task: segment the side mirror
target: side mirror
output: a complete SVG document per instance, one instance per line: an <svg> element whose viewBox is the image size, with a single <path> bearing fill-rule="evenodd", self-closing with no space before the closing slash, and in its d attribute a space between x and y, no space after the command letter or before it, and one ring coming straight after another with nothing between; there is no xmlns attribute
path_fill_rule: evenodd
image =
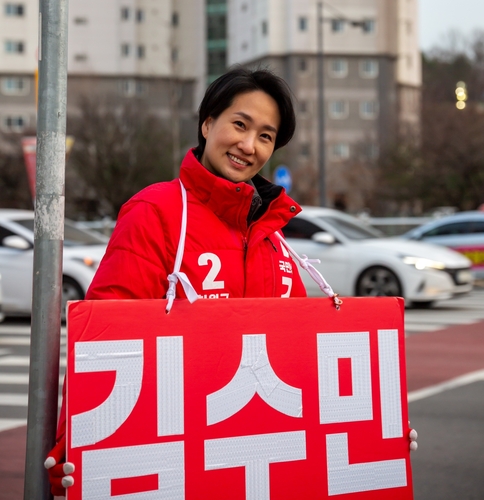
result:
<svg viewBox="0 0 484 500"><path fill-rule="evenodd" d="M27 240L20 236L15 235L11 235L4 238L2 242L3 246L9 248L20 250L26 250L31 248L31 245Z"/></svg>
<svg viewBox="0 0 484 500"><path fill-rule="evenodd" d="M329 245L333 245L336 241L335 237L331 234L327 232L321 231L313 234L311 238L314 242Z"/></svg>

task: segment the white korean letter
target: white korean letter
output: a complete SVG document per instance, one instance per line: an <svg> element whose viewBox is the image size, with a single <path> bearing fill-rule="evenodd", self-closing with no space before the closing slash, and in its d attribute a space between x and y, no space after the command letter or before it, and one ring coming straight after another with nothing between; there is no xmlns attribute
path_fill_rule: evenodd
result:
<svg viewBox="0 0 484 500"><path fill-rule="evenodd" d="M157 404L158 426L158 436L180 435L184 433L184 400L183 357L183 337L178 336L174 337L157 337Z"/></svg>
<svg viewBox="0 0 484 500"><path fill-rule="evenodd" d="M317 334L318 356L318 375L320 419L320 424L372 420L373 416L371 380L369 332L353 332L351 333ZM350 358L352 370L352 396L339 396L338 358Z"/></svg>
<svg viewBox="0 0 484 500"><path fill-rule="evenodd" d="M210 440L205 441L205 470L211 470L245 466L246 500L270 500L269 463L286 462L306 459L306 443L304 431L245 436Z"/></svg>
<svg viewBox="0 0 484 500"><path fill-rule="evenodd" d="M232 380L223 388L207 396L207 419L208 425L215 424L231 417L247 405L256 393L270 406L283 414L295 417L302 417L302 393L301 389L290 386L278 378L270 364L267 351L265 334L257 334L253 335L243 335L242 359L238 369Z"/></svg>
<svg viewBox="0 0 484 500"><path fill-rule="evenodd" d="M403 436L403 432L401 398L400 370L398 346L398 330L378 330L378 345L379 367L380 389L380 395L382 418L382 434L383 438L395 438Z"/></svg>
<svg viewBox="0 0 484 500"><path fill-rule="evenodd" d="M71 447L78 447L94 444L114 434L129 416L137 402L141 390L143 369L143 340L122 340L118 341L75 342L75 373L89 372L116 371L116 377L112 391L106 400L94 409L72 416L72 436Z"/></svg>
<svg viewBox="0 0 484 500"><path fill-rule="evenodd" d="M105 500L115 498L119 500L128 500L136 497L145 500L184 500L185 496L184 485L184 446L182 441L156 444L87 451L82 452L82 499L87 500ZM117 479L151 475L158 475L158 488L153 491L123 495L111 496L111 480Z"/></svg>
<svg viewBox="0 0 484 500"><path fill-rule="evenodd" d="M326 436L328 477L328 496L402 487L407 485L406 470L406 466L405 459L388 460L355 464L349 464L348 441L348 436L345 432L340 434L330 434Z"/></svg>

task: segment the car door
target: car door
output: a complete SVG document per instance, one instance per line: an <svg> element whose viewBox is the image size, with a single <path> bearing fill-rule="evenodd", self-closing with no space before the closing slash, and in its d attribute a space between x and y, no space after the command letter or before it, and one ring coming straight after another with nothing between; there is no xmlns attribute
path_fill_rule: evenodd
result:
<svg viewBox="0 0 484 500"><path fill-rule="evenodd" d="M320 272L335 292L344 295L352 294L347 274L349 257L349 250L347 246L337 241L332 244L327 244L314 241L310 238L316 233L324 230L317 225L300 217L295 217L283 228L283 232L288 243L300 256L306 255L309 259L319 259L321 263L313 263L314 267ZM309 296L321 296L323 293L317 284L304 269L299 268L299 270Z"/></svg>
<svg viewBox="0 0 484 500"><path fill-rule="evenodd" d="M33 248L22 250L8 247L3 244L4 239L8 236L18 236L18 234L0 224L0 274L2 278L3 306L3 311L7 314L26 313L30 313L31 309L33 273Z"/></svg>

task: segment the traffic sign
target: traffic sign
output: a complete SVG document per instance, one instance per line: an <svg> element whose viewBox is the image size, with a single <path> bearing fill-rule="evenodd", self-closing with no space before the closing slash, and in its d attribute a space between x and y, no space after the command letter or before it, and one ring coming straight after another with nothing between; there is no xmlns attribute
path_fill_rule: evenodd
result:
<svg viewBox="0 0 484 500"><path fill-rule="evenodd" d="M274 170L273 179L274 184L279 185L285 188L286 192L290 192L292 185L292 179L290 171L288 167L284 165L280 165Z"/></svg>

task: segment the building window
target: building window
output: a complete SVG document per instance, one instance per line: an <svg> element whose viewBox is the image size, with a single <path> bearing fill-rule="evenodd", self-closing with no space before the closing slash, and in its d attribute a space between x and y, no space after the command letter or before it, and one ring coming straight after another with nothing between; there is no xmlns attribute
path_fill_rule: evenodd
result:
<svg viewBox="0 0 484 500"><path fill-rule="evenodd" d="M362 26L362 30L363 32L368 34L373 33L375 33L376 29L376 24L375 20L367 19L369 20L364 20Z"/></svg>
<svg viewBox="0 0 484 500"><path fill-rule="evenodd" d="M178 12L174 12L172 13L171 22L172 26L178 26L179 24L179 16Z"/></svg>
<svg viewBox="0 0 484 500"><path fill-rule="evenodd" d="M374 119L377 117L378 113L378 104L375 100L372 100L368 101L362 101L360 104L360 116L364 119Z"/></svg>
<svg viewBox="0 0 484 500"><path fill-rule="evenodd" d="M20 77L6 77L2 79L1 90L4 95L27 95L30 91L30 82L28 78Z"/></svg>
<svg viewBox="0 0 484 500"><path fill-rule="evenodd" d="M136 19L137 23L141 23L144 22L145 17L144 14L144 10L142 9L137 9L136 12Z"/></svg>
<svg viewBox="0 0 484 500"><path fill-rule="evenodd" d="M130 11L129 7L122 7L121 10L120 15L121 13L121 20L128 20L130 17Z"/></svg>
<svg viewBox="0 0 484 500"><path fill-rule="evenodd" d="M298 68L300 72L306 72L308 68L307 61L307 59L303 57L300 57L298 60Z"/></svg>
<svg viewBox="0 0 484 500"><path fill-rule="evenodd" d="M300 156L304 157L306 158L310 156L310 145L307 143L304 143L300 144L300 150L299 152Z"/></svg>
<svg viewBox="0 0 484 500"><path fill-rule="evenodd" d="M83 62L87 61L87 55L82 53L78 54L75 54L74 56L74 60L77 62Z"/></svg>
<svg viewBox="0 0 484 500"><path fill-rule="evenodd" d="M25 12L25 8L23 4L7 3L6 3L4 7L5 16L20 17L24 16Z"/></svg>
<svg viewBox="0 0 484 500"><path fill-rule="evenodd" d="M16 41L8 40L5 43L4 48L5 46L5 52L10 53L14 53L19 54L24 53L25 47L24 42L20 41Z"/></svg>
<svg viewBox="0 0 484 500"><path fill-rule="evenodd" d="M345 25L345 21L342 19L332 19L331 22L331 29L333 33L339 33L344 31Z"/></svg>
<svg viewBox="0 0 484 500"><path fill-rule="evenodd" d="M128 57L130 52L130 47L129 43L122 43L121 46L121 57Z"/></svg>
<svg viewBox="0 0 484 500"><path fill-rule="evenodd" d="M144 59L145 57L145 46L143 45L138 45L137 48L137 58L140 59Z"/></svg>
<svg viewBox="0 0 484 500"><path fill-rule="evenodd" d="M374 143L369 143L371 144L367 144L366 150L367 158L371 160L377 160L379 157L379 148L378 144Z"/></svg>
<svg viewBox="0 0 484 500"><path fill-rule="evenodd" d="M360 63L360 75L364 78L376 78L379 72L379 68L378 61L374 59L363 59Z"/></svg>
<svg viewBox="0 0 484 500"><path fill-rule="evenodd" d="M307 31L308 27L308 21L307 17L299 17L298 22L300 32L301 31Z"/></svg>
<svg viewBox="0 0 484 500"><path fill-rule="evenodd" d="M261 27L262 35L264 35L264 36L268 34L268 23L265 19L264 21L262 21Z"/></svg>
<svg viewBox="0 0 484 500"><path fill-rule="evenodd" d="M119 93L125 97L129 97L145 95L147 92L147 85L145 82L139 81L132 79L119 80L118 85Z"/></svg>
<svg viewBox="0 0 484 500"><path fill-rule="evenodd" d="M208 16L207 21L207 40L223 40L227 39L226 18L225 14L220 14L216 15L212 15Z"/></svg>
<svg viewBox="0 0 484 500"><path fill-rule="evenodd" d="M75 17L73 21L75 25L86 25L88 22L87 18L83 17Z"/></svg>
<svg viewBox="0 0 484 500"><path fill-rule="evenodd" d="M331 157L335 160L345 160L349 158L350 156L350 149L349 144L345 143L337 143L332 145L331 150Z"/></svg>
<svg viewBox="0 0 484 500"><path fill-rule="evenodd" d="M332 77L339 78L345 78L348 73L348 63L346 59L340 58L335 58L330 60L330 73Z"/></svg>
<svg viewBox="0 0 484 500"><path fill-rule="evenodd" d="M329 114L331 118L336 119L343 119L347 118L348 114L348 105L347 101L341 100L329 101Z"/></svg>
<svg viewBox="0 0 484 500"><path fill-rule="evenodd" d="M20 115L9 115L3 117L2 122L2 127L5 131L10 132L23 132L28 125L28 117Z"/></svg>
<svg viewBox="0 0 484 500"><path fill-rule="evenodd" d="M307 107L307 102L306 100L303 100L299 101L299 112L302 113L306 113L307 111L308 105Z"/></svg>
<svg viewBox="0 0 484 500"><path fill-rule="evenodd" d="M213 76L218 75L216 76L223 74L226 70L226 51L208 51L208 74Z"/></svg>
<svg viewBox="0 0 484 500"><path fill-rule="evenodd" d="M178 60L178 49L175 47L174 46L171 50L171 61L173 62L177 62Z"/></svg>

